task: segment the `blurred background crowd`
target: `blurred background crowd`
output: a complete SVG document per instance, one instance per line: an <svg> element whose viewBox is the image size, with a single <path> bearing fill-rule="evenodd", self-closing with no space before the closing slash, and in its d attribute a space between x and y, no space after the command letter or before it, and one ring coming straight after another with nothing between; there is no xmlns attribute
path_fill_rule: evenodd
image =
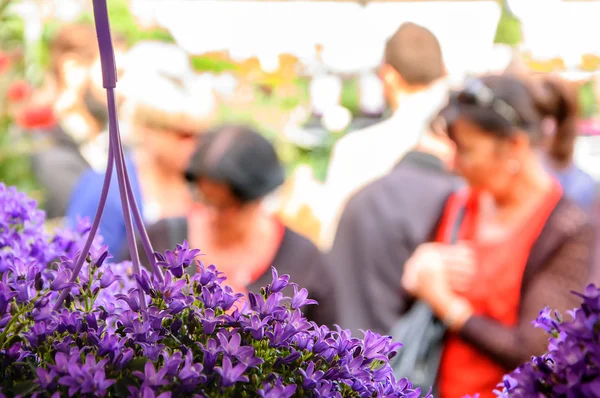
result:
<svg viewBox="0 0 600 398"><path fill-rule="evenodd" d="M594 261L600 155L600 1L533 0L445 1L254 1L108 0L119 77L117 92L120 130L133 191L156 251L171 250L184 239L207 254L203 261L218 263L233 289L252 292L270 281L270 265L289 275L321 303L309 316L315 321L388 334L415 298L428 302L455 334L447 341L438 384L443 398L484 391L500 379L504 372L543 348L544 337L531 330L530 322L546 304L559 309L575 307L569 293L592 281L600 282ZM30 193L47 212L51 227L94 216L103 182L108 150L108 114L90 0L0 0L0 180ZM127 259L126 236L118 190L114 180L100 231L114 258ZM458 227L458 243L449 239L455 223Z"/></svg>

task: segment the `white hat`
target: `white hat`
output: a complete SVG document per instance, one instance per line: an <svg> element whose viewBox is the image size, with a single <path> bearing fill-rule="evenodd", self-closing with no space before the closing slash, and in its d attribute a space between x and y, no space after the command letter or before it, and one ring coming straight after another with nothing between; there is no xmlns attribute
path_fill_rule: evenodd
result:
<svg viewBox="0 0 600 398"><path fill-rule="evenodd" d="M163 124L174 127L186 125L190 128L200 128L200 124L204 125L215 115L217 103L212 88L197 74L192 70L187 53L175 45L157 42L142 42L131 49L125 57L124 76L118 85L118 90L123 93L133 113L133 117L143 117L148 122Z"/></svg>

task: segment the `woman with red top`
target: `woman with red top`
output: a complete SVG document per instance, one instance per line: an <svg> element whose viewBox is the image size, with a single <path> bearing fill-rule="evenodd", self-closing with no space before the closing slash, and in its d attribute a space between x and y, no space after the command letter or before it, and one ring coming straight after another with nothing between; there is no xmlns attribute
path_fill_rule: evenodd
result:
<svg viewBox="0 0 600 398"><path fill-rule="evenodd" d="M406 264L402 285L412 295L427 302L449 329L438 377L439 397L456 398L480 392L482 398L493 397L493 390L506 372L547 349L547 336L531 324L547 305L564 312L577 306L578 300L571 292L585 287L591 262L592 228L584 212L565 198L559 184L546 170L536 148L543 139L539 125L547 116L555 119L558 127L550 154L560 156L574 139L577 110L576 94L560 80L547 77L526 83L510 76L489 76L469 82L463 90L452 95L441 115L456 146L455 167L469 184L469 188L452 196L439 227L436 242L420 246ZM458 244L448 246L448 236L457 222L461 208L463 216L460 220Z"/></svg>
<svg viewBox="0 0 600 398"><path fill-rule="evenodd" d="M172 250L186 239L192 247L201 249L204 254L201 259L204 264L215 264L227 277L226 283L238 292L260 292L260 288L271 282L271 267L275 267L280 274L290 274L291 281L308 290L310 297L320 303L303 308L309 319L321 324L332 325L334 313L334 304L330 295L331 283L329 272L319 251L310 241L286 228L281 222L266 211L263 205L263 199L279 187L284 181L284 170L271 143L260 134L248 128L239 126L225 126L202 135L195 153L185 174L196 197L195 204L187 217L165 219L151 226L147 231L156 251Z"/></svg>

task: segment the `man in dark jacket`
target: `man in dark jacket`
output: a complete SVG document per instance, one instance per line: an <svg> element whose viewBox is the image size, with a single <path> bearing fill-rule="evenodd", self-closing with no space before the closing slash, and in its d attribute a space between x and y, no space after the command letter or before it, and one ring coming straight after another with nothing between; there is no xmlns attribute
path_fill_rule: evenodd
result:
<svg viewBox="0 0 600 398"><path fill-rule="evenodd" d="M420 244L430 240L440 218L447 198L459 186L460 181L445 170L453 158L453 147L446 136L436 131L423 134L417 147L407 153L389 174L367 186L351 198L342 215L329 257L329 262L335 279L338 308L338 324L356 334L360 330L371 330L381 333L389 333L391 328L407 308L407 296L402 293L401 282L404 263Z"/></svg>

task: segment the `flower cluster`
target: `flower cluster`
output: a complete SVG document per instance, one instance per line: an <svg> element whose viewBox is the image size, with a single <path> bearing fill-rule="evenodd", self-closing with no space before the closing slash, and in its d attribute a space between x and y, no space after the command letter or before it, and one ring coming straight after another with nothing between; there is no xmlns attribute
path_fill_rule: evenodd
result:
<svg viewBox="0 0 600 398"><path fill-rule="evenodd" d="M589 285L584 294L577 294L583 299L582 306L570 312L571 320L563 322L560 314L556 313L552 314L552 310L548 308L544 309L534 324L538 327L542 328L551 335L548 348L548 353L542 356L533 357L531 361L521 366L511 374L505 376L501 391L497 395L501 397L539 397L543 396L562 397L589 397L598 396L600 389L600 289L593 285Z"/></svg>
<svg viewBox="0 0 600 398"><path fill-rule="evenodd" d="M349 331L327 328L307 321L300 308L315 303L307 298L307 292L273 270L273 281L259 293L236 294L221 282L226 278L212 265L206 266L196 259L200 252L183 243L174 250L156 256L164 277L142 271L140 275L127 276L125 265L112 264L100 242L95 243L81 273L72 281L74 264L87 233L87 228L48 235L43 230L43 214L35 209L35 204L17 191L0 185L0 267L0 395L44 397L72 396L191 397L417 397L422 394L407 379L396 380L388 361L401 346L389 338L367 331L362 339L352 337ZM57 297L65 288L70 292L63 304L55 309ZM197 266L198 272L192 277L185 270Z"/></svg>

